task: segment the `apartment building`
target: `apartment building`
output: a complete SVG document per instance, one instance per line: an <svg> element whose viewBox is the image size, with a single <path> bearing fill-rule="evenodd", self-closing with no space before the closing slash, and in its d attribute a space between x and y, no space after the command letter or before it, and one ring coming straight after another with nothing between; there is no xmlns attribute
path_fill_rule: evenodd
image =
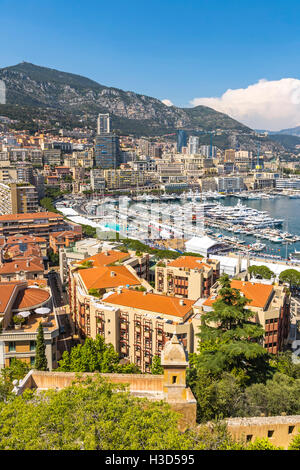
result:
<svg viewBox="0 0 300 470"><path fill-rule="evenodd" d="M125 285L124 278L117 279L113 286L111 282L100 283L104 286L110 286L101 298L86 294L86 282L82 285L79 278L75 276L74 282L70 286L72 310L76 327L81 336L90 336L95 338L98 333L103 336L106 342L111 343L122 358L126 358L140 367L143 372L150 372L153 355L160 355L165 343L175 333L190 353L196 351L197 343L195 335L199 331L200 321L200 316L193 311L194 300L180 298L157 294L147 291L136 290L130 278L126 288L121 287Z"/></svg>
<svg viewBox="0 0 300 470"><path fill-rule="evenodd" d="M37 256L32 256L19 258L10 260L3 263L0 267L0 282L6 282L16 280L26 280L43 279L45 269L42 258Z"/></svg>
<svg viewBox="0 0 300 470"><path fill-rule="evenodd" d="M137 185L143 186L145 184L145 180L144 173L139 171L119 169L115 170L111 169L108 169L103 172L107 188L110 189L127 188L134 187Z"/></svg>
<svg viewBox="0 0 300 470"><path fill-rule="evenodd" d="M61 165L62 161L62 157L61 150L59 149L47 149L43 151L43 162L48 165L53 166Z"/></svg>
<svg viewBox="0 0 300 470"><path fill-rule="evenodd" d="M81 231L81 226L72 225L64 220L62 215L50 212L36 212L38 213L16 214L11 214L0 215L0 236L14 236L19 234L45 237L48 241L50 232L58 232L71 229L71 228L77 231Z"/></svg>
<svg viewBox="0 0 300 470"><path fill-rule="evenodd" d="M54 253L58 253L60 249L65 247L67 248L72 246L76 241L81 240L82 236L81 232L76 232L72 230L65 230L67 231L58 232L54 232L49 234L49 245L51 249L52 249Z"/></svg>
<svg viewBox="0 0 300 470"><path fill-rule="evenodd" d="M17 175L17 170L15 167L7 166L1 166L0 169L0 181L4 183L10 182L10 181L19 179L18 178Z"/></svg>
<svg viewBox="0 0 300 470"><path fill-rule="evenodd" d="M19 234L18 235L12 236L7 237L5 245L3 249L4 257L7 253L9 259L12 257L10 253L13 251L15 257L18 252L23 254L27 254L29 247L38 247L39 250L42 256L47 257L47 241L44 237L40 237L31 235L24 236Z"/></svg>
<svg viewBox="0 0 300 470"><path fill-rule="evenodd" d="M77 166L75 166L71 168L71 173L73 180L79 181L83 179L84 179L85 175L85 169L81 167Z"/></svg>
<svg viewBox="0 0 300 470"><path fill-rule="evenodd" d="M70 268L69 287L69 301L75 327L81 337L91 336L91 328L90 303L92 299L96 299L101 296L106 292L117 289L120 286L132 286L137 287L141 286L141 281L134 272L134 270L130 271L127 267L120 265L109 266L102 264L106 261L101 261L104 255L112 262L118 260L117 255L111 253L108 255L100 254L83 261L76 265Z"/></svg>
<svg viewBox="0 0 300 470"><path fill-rule="evenodd" d="M260 324L265 331L264 339L263 343L268 352L275 354L282 351L287 340L289 331L290 305L290 296L286 292L285 287L260 283L242 281L238 280L231 280L231 287L239 290L241 294L249 300L248 307L254 314L253 321ZM219 288L218 282L212 290L210 297L203 302L200 311L206 312L212 309L212 305L218 297L218 292Z"/></svg>
<svg viewBox="0 0 300 470"><path fill-rule="evenodd" d="M157 264L155 270L155 285L156 291L170 295L177 295L186 298L196 300L200 297L209 297L211 288L219 276L220 270L220 263L215 260L191 256L183 256L166 264L162 262Z"/></svg>
<svg viewBox="0 0 300 470"><path fill-rule="evenodd" d="M247 189L254 190L260 190L273 189L276 185L276 179L279 175L275 173L263 172L255 172L254 174L248 177L244 178L244 182L247 187Z"/></svg>
<svg viewBox="0 0 300 470"><path fill-rule="evenodd" d="M216 178L217 186L217 191L220 192L230 193L243 191L244 187L244 181L242 177L236 176L230 176L226 177L218 177Z"/></svg>
<svg viewBox="0 0 300 470"><path fill-rule="evenodd" d="M59 256L60 276L63 283L68 280L69 272L69 266L74 262L79 262L84 260L91 256L95 255L103 251L112 250L118 246L119 246L119 243L109 243L98 240L94 238L88 238L90 239L85 239L75 242L74 246L66 248L60 248L59 252Z"/></svg>
<svg viewBox="0 0 300 470"><path fill-rule="evenodd" d="M276 189L282 190L287 189L300 189L300 178L277 178L276 181Z"/></svg>
<svg viewBox="0 0 300 470"><path fill-rule="evenodd" d="M38 211L38 195L35 187L27 183L16 181L14 182L0 183L0 214L11 214L35 212Z"/></svg>
<svg viewBox="0 0 300 470"><path fill-rule="evenodd" d="M29 281L15 281L13 282L0 283L0 323L1 327L0 338L0 368L6 367L10 365L13 358L18 359L32 366L33 366L35 361L37 333L40 322L42 322L46 349L45 351L46 355L48 368L51 370L57 366L57 338L59 334L58 322L55 314L52 310L52 301L50 292L46 289L46 281L39 285ZM44 307L49 308L50 313L45 318L35 312L36 308ZM14 316L20 316L24 314L25 321L22 325L14 323Z"/></svg>
<svg viewBox="0 0 300 470"><path fill-rule="evenodd" d="M103 171L98 169L91 169L90 172L90 177L91 187L93 191L100 191L105 189L105 179L103 173Z"/></svg>
<svg viewBox="0 0 300 470"><path fill-rule="evenodd" d="M29 157L32 164L41 167L43 164L43 154L42 150L38 149L30 149L29 153Z"/></svg>
<svg viewBox="0 0 300 470"><path fill-rule="evenodd" d="M157 165L157 169L159 180L162 183L168 183L183 182L185 181L187 177L183 174L184 165L182 163L164 162L159 162Z"/></svg>

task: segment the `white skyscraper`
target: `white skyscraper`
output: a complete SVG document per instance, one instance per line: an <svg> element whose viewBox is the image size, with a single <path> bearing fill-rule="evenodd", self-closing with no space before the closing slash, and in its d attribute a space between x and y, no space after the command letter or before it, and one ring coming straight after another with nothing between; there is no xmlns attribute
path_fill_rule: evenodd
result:
<svg viewBox="0 0 300 470"><path fill-rule="evenodd" d="M105 134L109 134L110 132L110 118L109 114L100 114L98 115L97 124L97 133L98 135Z"/></svg>
<svg viewBox="0 0 300 470"><path fill-rule="evenodd" d="M199 150L199 137L195 136L191 136L189 137L188 146L188 152L190 155L193 154L197 154Z"/></svg>

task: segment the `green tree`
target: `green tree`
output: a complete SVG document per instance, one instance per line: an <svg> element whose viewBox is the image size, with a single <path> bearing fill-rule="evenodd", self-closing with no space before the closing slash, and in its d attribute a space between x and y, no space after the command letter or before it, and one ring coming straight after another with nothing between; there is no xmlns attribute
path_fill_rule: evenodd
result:
<svg viewBox="0 0 300 470"><path fill-rule="evenodd" d="M253 265L248 268L248 273L249 271L250 275L256 278L267 279L271 279L274 275L274 273L267 267L262 265L262 266Z"/></svg>
<svg viewBox="0 0 300 470"><path fill-rule="evenodd" d="M100 377L94 377L94 380L77 378L77 383L59 391L51 390L37 394L31 392L17 397L7 403L0 403L0 450L142 450L162 450L215 449L233 446L233 442L223 424L211 427L202 426L197 430L182 433L177 429L179 415L171 409L169 405L162 401L152 401L135 397L129 394L123 385L110 383Z"/></svg>
<svg viewBox="0 0 300 470"><path fill-rule="evenodd" d="M88 291L89 295L99 298L102 298L106 291L104 288L90 288Z"/></svg>
<svg viewBox="0 0 300 470"><path fill-rule="evenodd" d="M123 365L119 364L119 356L112 344L105 343L104 339L101 335L97 335L96 339L86 338L84 344L80 344L72 348L70 352L64 351L62 358L59 362L58 370L62 371L85 372L93 372L98 371L104 373L140 373L139 369L133 364L129 364Z"/></svg>
<svg viewBox="0 0 300 470"><path fill-rule="evenodd" d="M249 443L245 448L245 450L284 450L284 448L273 445L267 438L256 438L254 441L254 442Z"/></svg>
<svg viewBox="0 0 300 470"><path fill-rule="evenodd" d="M288 450L300 450L300 430L299 428L298 433L293 439L290 444L288 448Z"/></svg>
<svg viewBox="0 0 300 470"><path fill-rule="evenodd" d="M261 383L253 384L245 389L245 403L244 414L250 416L258 416L262 413L267 416L274 416L284 413L289 415L298 414L300 413L300 379L295 379L284 374L277 372L272 379L267 380L266 384Z"/></svg>
<svg viewBox="0 0 300 470"><path fill-rule="evenodd" d="M13 387L13 381L23 379L29 371L28 365L24 362L15 358L13 358L9 367L6 367L1 370L0 377L0 401L5 400L9 397L12 391Z"/></svg>
<svg viewBox="0 0 300 470"><path fill-rule="evenodd" d="M154 355L152 360L151 369L151 374L158 375L163 374L164 372L164 370L161 364L161 359L159 356L155 355Z"/></svg>
<svg viewBox="0 0 300 470"><path fill-rule="evenodd" d="M228 275L223 275L219 280L221 287L218 293L218 298L213 304L212 311L202 314L202 322L200 332L198 336L200 340L199 346L200 354L197 361L197 366L204 370L219 377L223 372L230 372L240 379L242 383L250 383L264 380L270 372L269 357L267 352L260 343L263 339L264 329L252 320L255 316L251 310L245 308L251 299L244 298L237 289L231 288Z"/></svg>
<svg viewBox="0 0 300 470"><path fill-rule="evenodd" d="M276 355L272 356L270 363L274 370L293 378L300 378L300 365L299 363L295 363L292 359L292 352L290 351L283 351L285 352L281 352Z"/></svg>
<svg viewBox="0 0 300 470"><path fill-rule="evenodd" d="M48 257L50 262L50 266L58 266L59 264L59 255L58 253L54 253L53 249L49 249L48 252Z"/></svg>
<svg viewBox="0 0 300 470"><path fill-rule="evenodd" d="M35 363L34 367L38 370L45 371L47 370L47 360L45 352L46 351L46 347L44 337L42 322L39 323L39 324L37 336L36 347L36 352Z"/></svg>
<svg viewBox="0 0 300 470"><path fill-rule="evenodd" d="M281 282L288 283L290 288L292 289L296 287L300 286L300 272L294 269L289 269L282 271L279 276L279 279Z"/></svg>

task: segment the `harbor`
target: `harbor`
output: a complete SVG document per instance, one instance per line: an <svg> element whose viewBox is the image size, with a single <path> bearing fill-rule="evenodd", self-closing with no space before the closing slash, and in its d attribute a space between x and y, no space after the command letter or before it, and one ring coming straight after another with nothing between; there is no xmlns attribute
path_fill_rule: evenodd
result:
<svg viewBox="0 0 300 470"><path fill-rule="evenodd" d="M91 200L87 200L80 204L69 201L62 201L57 205L57 209L63 212L65 207L77 208L68 216L84 218L86 224L91 224L101 230L118 231L121 235L149 242L157 243L161 240L186 239L201 236L207 236L216 241L220 242L220 252L224 252L229 250L246 254L258 254L269 259L293 259L297 261L300 248L300 226L297 216L299 209L299 203L298 198L290 198L288 194L247 193L247 199L244 192L228 196L214 192L196 192L191 191L181 194L142 194L130 197L125 195L120 198L107 197Z"/></svg>

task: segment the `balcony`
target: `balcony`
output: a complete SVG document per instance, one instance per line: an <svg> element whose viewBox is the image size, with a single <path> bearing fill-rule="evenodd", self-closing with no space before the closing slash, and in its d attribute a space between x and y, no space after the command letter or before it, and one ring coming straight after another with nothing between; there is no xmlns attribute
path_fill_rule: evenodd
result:
<svg viewBox="0 0 300 470"><path fill-rule="evenodd" d="M26 323L16 328L16 325L10 324L7 328L3 329L0 335L0 341L9 341L31 339L36 339L37 331L40 323L42 323L45 338L50 337L52 338L58 336L59 332L56 316L53 312L52 314L48 315L47 319L41 318L42 315L32 314L26 319Z"/></svg>

